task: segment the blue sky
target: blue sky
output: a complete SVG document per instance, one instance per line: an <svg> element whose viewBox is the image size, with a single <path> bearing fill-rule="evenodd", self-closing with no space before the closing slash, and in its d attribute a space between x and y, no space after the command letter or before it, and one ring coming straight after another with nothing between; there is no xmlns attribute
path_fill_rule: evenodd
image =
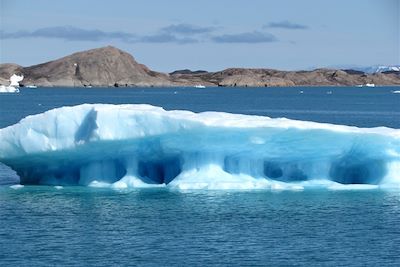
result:
<svg viewBox="0 0 400 267"><path fill-rule="evenodd" d="M282 0L278 1L256 0L204 0L200 1L178 0L133 0L129 1L77 0L60 1L50 0L0 0L0 63L13 62L26 66L54 59L78 51L108 45L113 45L130 53L140 62L157 71L171 71L185 68L215 71L230 67L260 67L290 70L332 66L364 66L380 64L400 64L400 38L399 27L400 7L399 0L337 0L333 1L311 0Z"/></svg>

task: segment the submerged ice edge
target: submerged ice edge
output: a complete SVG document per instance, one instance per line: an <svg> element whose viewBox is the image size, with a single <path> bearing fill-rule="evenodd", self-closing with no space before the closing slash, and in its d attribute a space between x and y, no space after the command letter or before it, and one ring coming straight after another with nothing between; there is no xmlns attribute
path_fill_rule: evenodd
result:
<svg viewBox="0 0 400 267"><path fill-rule="evenodd" d="M309 191L322 191L326 190L331 191L369 191L373 190L396 191L400 190L400 184L383 184L379 185L365 184L342 184L327 180L320 180L313 180L302 182L288 183L271 180L257 183L242 181L242 183L222 183L215 181L211 183L202 182L196 183L185 183L165 184L144 184L144 183L133 185L125 180L122 182L118 181L114 183L100 182L96 180L85 186L79 185L53 185L41 184L40 186L56 190L70 190L78 187L117 191L122 192L129 192L133 190L162 190L186 192L199 191L226 191L241 192L246 191L271 192L290 191L294 192ZM0 188L9 188L15 190L28 188L28 190L39 185L29 185L26 187L22 184L5 184L0 186Z"/></svg>
<svg viewBox="0 0 400 267"><path fill-rule="evenodd" d="M186 191L197 190L222 190L245 191L251 190L264 191L293 191L316 190L329 190L334 191L357 190L400 190L400 184L389 183L377 185L375 184L343 184L324 179L318 179L299 182L282 182L265 178L261 178L257 179L253 177L247 177L244 175L240 175L227 181L223 179L209 177L195 181L189 181L181 180L167 184L148 184L141 182L137 177L129 177L113 183L101 182L96 180L91 182L88 186L94 188L104 188L116 190L143 189L153 189L162 188L170 190Z"/></svg>
<svg viewBox="0 0 400 267"><path fill-rule="evenodd" d="M217 112L194 113L187 111L166 111L161 108L148 105L84 105L60 108L22 119L19 123L0 130L0 160L17 172L22 184L77 185L104 186L118 188L164 186L181 189L270 189L291 188L295 190L316 186L338 188L343 184L365 184L358 188L395 187L400 186L400 130L387 128L361 128L337 125Z"/></svg>

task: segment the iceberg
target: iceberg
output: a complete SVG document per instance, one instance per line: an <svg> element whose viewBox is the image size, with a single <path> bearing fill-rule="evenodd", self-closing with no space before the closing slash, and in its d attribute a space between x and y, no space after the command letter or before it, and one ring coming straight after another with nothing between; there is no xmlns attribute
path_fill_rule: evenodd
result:
<svg viewBox="0 0 400 267"><path fill-rule="evenodd" d="M19 87L19 82L21 82L24 78L24 76L23 75L19 76L19 75L14 74L10 77L9 81L10 79L10 86L17 87Z"/></svg>
<svg viewBox="0 0 400 267"><path fill-rule="evenodd" d="M10 86L0 85L0 93L19 93L19 82L23 80L23 75L19 76L15 74L13 74L10 78Z"/></svg>
<svg viewBox="0 0 400 267"><path fill-rule="evenodd" d="M0 85L0 93L19 93L19 88L18 88L11 86Z"/></svg>
<svg viewBox="0 0 400 267"><path fill-rule="evenodd" d="M213 112L196 113L176 110L169 111L150 105L129 105L85 104L80 106L58 108L36 115L28 116L15 125L0 129L0 161L14 170L20 178L20 184L39 184L57 186L74 185L121 188L164 187L180 189L284 189L302 190L306 187L344 188L347 184L353 188L400 187L400 130L383 127L365 128L258 116Z"/></svg>

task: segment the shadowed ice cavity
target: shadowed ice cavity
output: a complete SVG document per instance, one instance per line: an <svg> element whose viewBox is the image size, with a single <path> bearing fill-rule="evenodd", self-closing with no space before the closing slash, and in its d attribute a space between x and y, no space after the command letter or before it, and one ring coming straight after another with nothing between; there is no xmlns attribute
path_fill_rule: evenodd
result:
<svg viewBox="0 0 400 267"><path fill-rule="evenodd" d="M151 184L151 183L162 184L166 184L170 183L173 179L181 173L182 169L182 160L178 157L173 157L169 158L165 158L160 160L150 161L141 160L138 164L138 173L139 177L141 177L144 182Z"/></svg>
<svg viewBox="0 0 400 267"><path fill-rule="evenodd" d="M366 157L360 154L360 152L351 152L341 158L332 162L331 168L329 173L330 179L336 182L344 184L379 184L387 172L387 168L385 162L379 159L375 159Z"/></svg>
<svg viewBox="0 0 400 267"><path fill-rule="evenodd" d="M115 147L110 151L104 150L104 154L100 154L86 158L85 157L68 160L66 156L49 156L41 161L41 164L19 165L12 166L20 177L22 184L81 185L88 185L94 181L109 183L114 183L127 176L134 177L147 184L168 184L183 172L194 170L200 171L207 166L219 166L226 173L233 176L243 174L259 179L266 179L291 183L323 178L344 184L379 184L387 173L387 163L381 159L375 159L366 153L351 151L343 155L333 158L287 160L283 158L279 159L275 158L256 157L252 154L226 155L222 153L216 153L175 151L174 153L166 153L164 147L160 146L158 141L156 145L146 142L135 146L133 152L121 154L122 149L117 146L103 146L108 148Z"/></svg>
<svg viewBox="0 0 400 267"><path fill-rule="evenodd" d="M280 181L289 182L304 181L308 179L308 177L301 168L298 167L296 163L282 163L280 164L276 162L265 161L264 164L264 172L265 176L271 178L271 179Z"/></svg>

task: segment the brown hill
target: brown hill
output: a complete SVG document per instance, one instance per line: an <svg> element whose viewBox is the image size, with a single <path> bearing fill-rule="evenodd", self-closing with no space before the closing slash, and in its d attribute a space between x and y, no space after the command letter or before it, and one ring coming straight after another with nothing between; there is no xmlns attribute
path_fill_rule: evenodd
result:
<svg viewBox="0 0 400 267"><path fill-rule="evenodd" d="M110 46L105 47L76 53L56 60L41 64L18 69L18 72L24 74L23 84L34 84L38 86L65 86L78 87L91 85L92 86L147 86L170 85L168 75L151 71L145 66L136 62L130 54ZM7 73L8 78L10 72L3 71L6 66L0 65L0 75ZM11 68L7 67L7 71Z"/></svg>

